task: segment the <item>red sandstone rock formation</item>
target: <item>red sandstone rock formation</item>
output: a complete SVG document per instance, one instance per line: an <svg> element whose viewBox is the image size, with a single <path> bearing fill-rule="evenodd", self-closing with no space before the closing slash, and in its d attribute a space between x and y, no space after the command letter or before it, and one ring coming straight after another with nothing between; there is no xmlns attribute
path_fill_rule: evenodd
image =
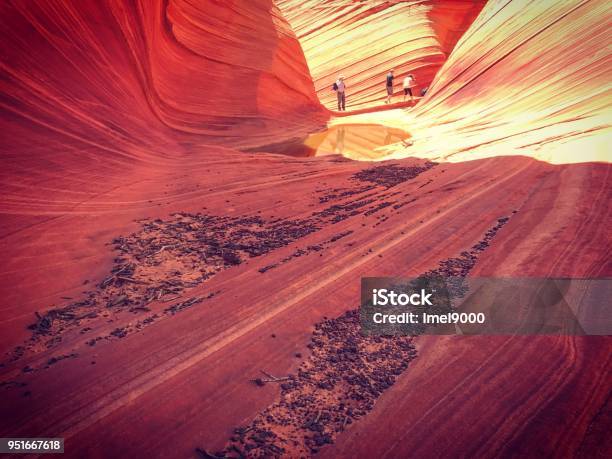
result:
<svg viewBox="0 0 612 459"><path fill-rule="evenodd" d="M16 142L60 142L114 151L129 156L136 156L135 151L172 155L205 144L245 145L256 144L265 135L275 138L320 123L323 118L299 43L271 0L242 2L184 1L123 2L110 0L102 2L2 2L2 32L3 109L2 130L20 133L9 138L6 149L10 152L24 145Z"/></svg>
<svg viewBox="0 0 612 459"><path fill-rule="evenodd" d="M66 437L66 457L190 457L198 446L212 451L224 447L233 428L247 423L279 398L273 383L260 388L248 381L264 370L278 376L294 372L304 357L314 324L357 306L360 276L419 274L470 248L500 217L512 215L474 267L474 275L610 277L609 242L610 163L554 164L534 159L531 147L523 149L528 155L442 163L393 186L360 180L373 164L329 157L304 159L236 152L222 145L246 147L293 136L326 119L312 92L297 43L270 2L137 2L68 2L3 2L0 6L2 60L0 210L0 347L2 351L0 436ZM415 340L418 356L366 416L353 423L320 453L329 457L395 457L457 453L482 457L548 455L591 457L611 451L608 423L612 345L610 337L432 337ZM561 126L565 138L587 139L586 124L596 132L609 101L605 88L606 52L596 45L608 11L600 1L566 2L548 10L544 1L532 3L541 15L525 16L518 2L498 3L464 36L415 119L436 131L442 154L454 150L458 139L469 149L493 137L500 156L510 152L521 132L504 142L508 123L522 113L520 102L538 114L530 140L549 145L544 113ZM149 221L174 222L176 212L205 213L220 218L252 218L240 226L231 219L217 238L259 228L257 218L285 229L264 254L236 261L226 253L186 259L194 266L187 276L218 269L211 277L178 293L175 299L165 293L145 305L151 311L120 309L121 295L61 331L57 327L14 362L5 356L33 335L26 327L54 308L64 313L62 326L76 319L63 309L106 280L123 255L111 242L129 234L134 247L159 235ZM178 275L162 267L188 269L162 237L151 256L161 264L141 267L141 282L156 282ZM536 39L564 44L558 33L575 38L558 52L537 54ZM375 119L405 128L409 114L399 111ZM565 60L584 85L550 71ZM390 163L396 167L423 166L423 161L408 158ZM167 238L193 234L193 228L178 225ZM520 68L518 88L495 75L515 76ZM160 315L142 330L137 326L154 313ZM510 98L497 100L498 88ZM479 110L487 123L478 125ZM415 145L424 135L417 128ZM536 92L528 88L541 78Z"/></svg>
<svg viewBox="0 0 612 459"><path fill-rule="evenodd" d="M8 305L20 304L18 312L43 307L39 297L65 287L66 275L54 276L50 267L60 262L55 255L35 263L44 268L41 275L25 276L22 271L32 268L31 255L47 256L27 243L36 238L53 247L65 246L48 233L23 229L73 213L99 215L122 206L107 196L113 190L122 190L121 202L129 201L127 188L141 181L149 182L147 190L163 196L164 175L189 162L212 161L221 151L210 145L242 148L280 141L322 126L328 116L317 99L299 43L271 0L242 2L184 1L125 2L121 1L72 1L1 2L0 9L1 80L0 129L3 133L0 175L2 183L2 237L15 236L2 246L5 270L1 279ZM146 192L140 192L130 206L150 208L161 203ZM19 279L28 286L22 290L11 288ZM116 231L118 222L111 219L105 223ZM92 204L93 197L99 197L107 204ZM120 219L127 222L136 216L127 213Z"/></svg>

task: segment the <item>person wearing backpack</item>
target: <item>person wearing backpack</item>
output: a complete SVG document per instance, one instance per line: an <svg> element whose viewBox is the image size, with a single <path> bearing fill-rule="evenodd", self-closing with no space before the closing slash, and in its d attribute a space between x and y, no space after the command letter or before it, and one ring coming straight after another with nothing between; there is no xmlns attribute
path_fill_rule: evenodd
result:
<svg viewBox="0 0 612 459"><path fill-rule="evenodd" d="M344 76L340 74L338 78L331 88L336 92L337 96L338 107L338 111L346 111L345 106L345 92L346 86L344 82Z"/></svg>
<svg viewBox="0 0 612 459"><path fill-rule="evenodd" d="M387 98L385 102L387 104L391 103L391 99L393 94L393 89L394 71L395 70L391 69L386 76L386 84Z"/></svg>

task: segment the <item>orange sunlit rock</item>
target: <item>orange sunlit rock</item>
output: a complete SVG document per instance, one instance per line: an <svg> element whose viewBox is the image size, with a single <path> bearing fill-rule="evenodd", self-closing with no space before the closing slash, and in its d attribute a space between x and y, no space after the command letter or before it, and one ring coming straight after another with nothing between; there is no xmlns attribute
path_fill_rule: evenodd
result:
<svg viewBox="0 0 612 459"><path fill-rule="evenodd" d="M336 99L331 87L339 74L344 74L347 87L347 109L357 109L382 103L385 97L385 74L393 67L396 78L395 89L398 98L401 91L401 80L409 73L414 74L418 83L415 92L429 85L438 70L446 60L460 36L466 31L486 1L447 0L439 1L363 1L345 0L322 2L315 0L278 0L278 5L298 36L308 62L319 98L327 108L336 110Z"/></svg>
<svg viewBox="0 0 612 459"><path fill-rule="evenodd" d="M368 114L335 120L340 122L388 123L412 133L413 145L408 148L397 145L388 149L392 157L416 156L451 161L461 161L500 155L525 155L556 164L593 161L610 161L612 94L609 83L612 66L609 50L609 31L612 24L610 3L604 0L588 2L533 2L526 5L522 2L489 2L469 30L459 41L450 57L435 78L426 97L412 110Z"/></svg>

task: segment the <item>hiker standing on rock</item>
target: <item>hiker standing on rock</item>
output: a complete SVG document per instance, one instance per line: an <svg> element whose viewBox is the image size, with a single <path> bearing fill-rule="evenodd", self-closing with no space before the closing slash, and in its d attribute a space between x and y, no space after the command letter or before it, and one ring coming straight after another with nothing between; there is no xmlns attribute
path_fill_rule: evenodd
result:
<svg viewBox="0 0 612 459"><path fill-rule="evenodd" d="M385 103L389 104L390 102L391 104L391 100L393 93L393 89L394 71L395 70L391 69L386 76L386 84L387 98Z"/></svg>
<svg viewBox="0 0 612 459"><path fill-rule="evenodd" d="M406 99L406 95L409 94L411 102L415 101L414 100L412 90L412 88L416 86L416 80L413 74L410 74L405 77L403 81L404 97L404 102Z"/></svg>
<svg viewBox="0 0 612 459"><path fill-rule="evenodd" d="M340 74L338 78L333 85L333 90L337 92L338 111L346 111L345 106L345 92L346 86L344 82L344 76Z"/></svg>

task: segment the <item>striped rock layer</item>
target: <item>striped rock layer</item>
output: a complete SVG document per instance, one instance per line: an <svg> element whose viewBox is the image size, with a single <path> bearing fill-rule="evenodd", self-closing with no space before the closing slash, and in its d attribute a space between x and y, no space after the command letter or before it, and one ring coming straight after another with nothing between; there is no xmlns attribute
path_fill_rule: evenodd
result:
<svg viewBox="0 0 612 459"><path fill-rule="evenodd" d="M414 74L417 81L416 92L429 85L460 37L468 28L483 7L485 1L372 1L362 2L356 1L278 0L278 6L293 28L302 46L311 72L319 99L329 109L336 109L336 99L331 87L339 74L344 74L347 87L347 109L358 109L382 103L386 96L385 75L392 67L396 78L395 93L401 93L401 81L407 74Z"/></svg>
<svg viewBox="0 0 612 459"><path fill-rule="evenodd" d="M595 161L610 161L612 98L610 75L612 71L612 56L609 32L612 22L612 5L604 0L576 0L557 2L542 0L532 2L496 0L488 3L471 27L459 41L445 64L436 76L427 95L414 109L367 115L368 122L377 121L405 129L412 134L413 146L394 150L394 157L418 156L456 161L503 155L525 155L556 164Z"/></svg>

